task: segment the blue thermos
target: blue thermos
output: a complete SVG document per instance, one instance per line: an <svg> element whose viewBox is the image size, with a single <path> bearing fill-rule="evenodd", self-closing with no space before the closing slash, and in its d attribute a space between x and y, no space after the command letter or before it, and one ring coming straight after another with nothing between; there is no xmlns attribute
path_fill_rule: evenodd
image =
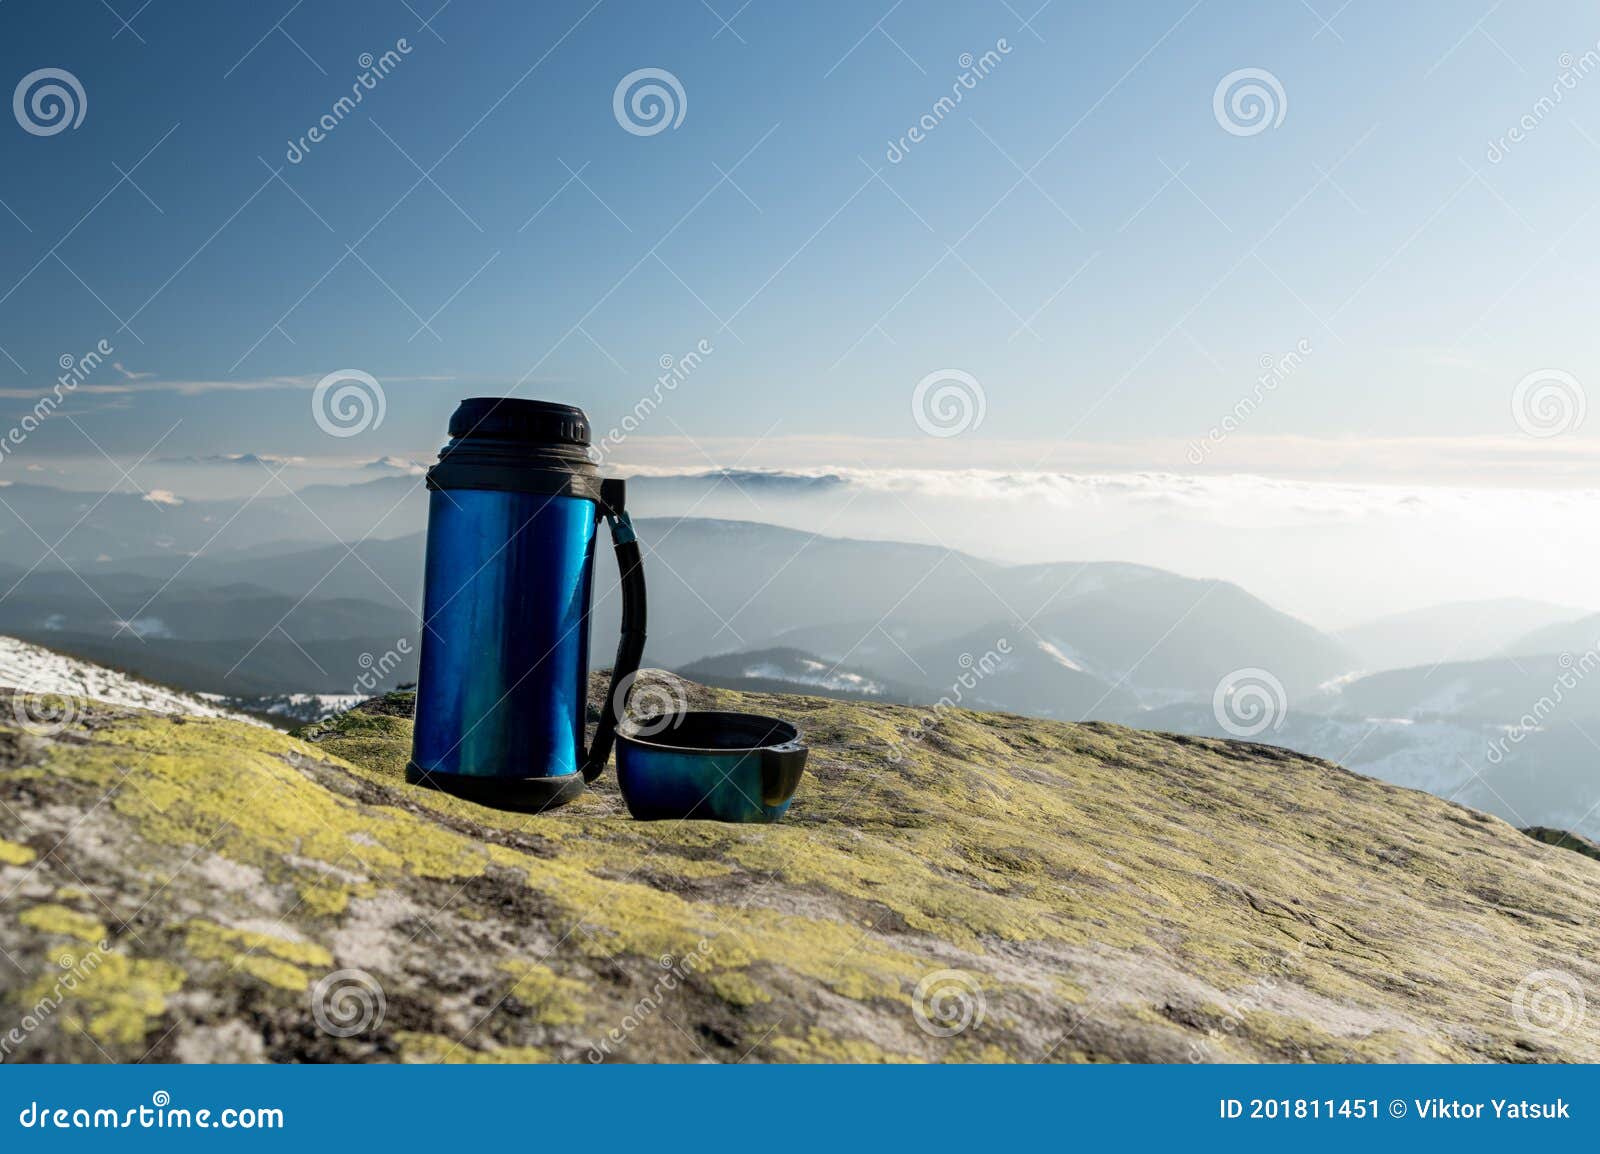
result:
<svg viewBox="0 0 1600 1154"><path fill-rule="evenodd" d="M645 640L646 599L640 552L626 511L624 482L601 479L589 456L589 424L581 409L561 404L505 398L473 398L462 401L449 421L450 440L428 472L429 505L422 632L413 747L406 780L501 808L538 812L571 801L605 768L628 687L639 667ZM592 743L584 749L593 564L600 519L609 521L621 579L622 624L613 677Z"/></svg>

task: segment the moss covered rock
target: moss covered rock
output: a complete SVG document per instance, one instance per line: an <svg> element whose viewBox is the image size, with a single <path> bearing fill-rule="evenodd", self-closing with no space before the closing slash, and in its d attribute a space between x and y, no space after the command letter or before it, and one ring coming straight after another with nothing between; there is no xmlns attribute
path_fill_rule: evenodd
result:
<svg viewBox="0 0 1600 1154"><path fill-rule="evenodd" d="M411 701L395 694L290 736L225 720L161 717L83 701L59 733L23 732L0 691L0 1025L0 1053L9 1060L868 1061L1600 1060L1600 1015L1583 1004L1600 975L1600 937L1590 913L1600 892L1600 862L1528 838L1496 818L1270 747L1013 717L713 691L673 680L694 705L782 714L800 724L813 752L790 816L775 826L630 821L609 776L574 805L540 818L499 812L403 783Z"/></svg>
<svg viewBox="0 0 1600 1154"><path fill-rule="evenodd" d="M1528 836L1547 844L1567 849L1594 859L1600 860L1600 845L1592 840L1581 835L1564 830L1540 826L1524 827L1522 832Z"/></svg>

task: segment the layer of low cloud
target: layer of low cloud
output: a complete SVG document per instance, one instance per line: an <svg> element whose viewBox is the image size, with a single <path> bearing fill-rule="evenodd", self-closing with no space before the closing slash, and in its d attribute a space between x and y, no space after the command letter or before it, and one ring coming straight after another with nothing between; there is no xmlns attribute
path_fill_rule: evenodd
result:
<svg viewBox="0 0 1600 1154"><path fill-rule="evenodd" d="M213 454L198 456L168 457L159 459L160 464L206 466L210 465L233 466L249 466L273 468L303 462L306 458L265 453L244 452Z"/></svg>
<svg viewBox="0 0 1600 1154"><path fill-rule="evenodd" d="M792 469L864 469L984 470L1016 474L1073 473L1142 473L1209 476L1245 474L1314 481L1491 487L1600 487L1600 438L1571 434L1543 439L1524 435L1439 437L1346 437L1237 434L1212 443L1173 437L1094 441L1002 440L969 436L897 438L816 435L687 438L667 436L629 438L612 453L607 465L622 471L694 470L713 460L728 467Z"/></svg>
<svg viewBox="0 0 1600 1154"><path fill-rule="evenodd" d="M647 471L659 483L632 485L629 496L642 514L693 515L777 523L816 534L924 542L1007 562L1126 561L1235 582L1280 607L1326 628L1442 602L1514 596L1600 608L1592 577L1600 563L1600 487L1556 489L1335 482L1240 474L1206 476L1173 472L1077 473L852 468L693 474L660 468Z"/></svg>
<svg viewBox="0 0 1600 1154"><path fill-rule="evenodd" d="M322 377L309 375L274 376L250 378L161 379L157 374L146 372L131 372L116 361L110 366L124 379L120 381L86 380L73 389L74 396L125 396L130 394L167 392L185 396L275 390L313 390ZM50 386L0 385L0 399L37 400L49 391ZM379 379L389 383L443 383L457 379L450 376L383 376Z"/></svg>
<svg viewBox="0 0 1600 1154"><path fill-rule="evenodd" d="M366 471L386 473L397 473L416 475L423 473L427 467L409 457L394 455L389 455L363 463L360 467Z"/></svg>

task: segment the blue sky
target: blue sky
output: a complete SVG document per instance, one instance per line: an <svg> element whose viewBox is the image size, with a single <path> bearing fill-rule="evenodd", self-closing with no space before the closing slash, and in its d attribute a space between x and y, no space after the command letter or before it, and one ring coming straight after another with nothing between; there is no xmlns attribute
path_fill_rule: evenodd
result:
<svg viewBox="0 0 1600 1154"><path fill-rule="evenodd" d="M755 460L796 464L969 464L1186 470L1185 452L1252 395L1259 400L1202 465L1453 479L1476 450L1560 478L1600 421L1529 439L1511 408L1519 380L1556 370L1582 386L1595 371L1592 275L1600 254L1600 57L1600 21L1581 4L1191 3L1089 6L1031 0L960 3L487 3L385 0L331 5L9 1L0 6L0 76L8 89L41 67L70 71L87 98L83 123L48 136L0 122L0 425L15 422L54 381L58 359L109 339L116 355L0 468L112 458L196 456L245 452L354 460L431 451L458 396L504 391L581 403L604 430L649 392L660 362L706 343L713 350L638 432L636 459L732 463L761 441ZM329 438L312 418L310 385L343 368L371 373L385 391L385 421L351 438ZM967 373L983 394L983 422L954 437L929 437L912 417L917 382L946 369ZM612 110L618 81L643 67L671 72L685 93L682 121L648 136L626 132ZM1267 71L1281 89L1281 120L1251 135L1227 131L1213 108L1219 81L1242 68ZM403 39L411 51L296 164L285 154L358 80L363 52L380 55ZM974 55L994 60L953 109L935 111ZM885 153L927 114L936 124L895 163ZM1291 371L1262 396L1261 366L1299 350ZM1525 116L1526 138L1486 155Z"/></svg>

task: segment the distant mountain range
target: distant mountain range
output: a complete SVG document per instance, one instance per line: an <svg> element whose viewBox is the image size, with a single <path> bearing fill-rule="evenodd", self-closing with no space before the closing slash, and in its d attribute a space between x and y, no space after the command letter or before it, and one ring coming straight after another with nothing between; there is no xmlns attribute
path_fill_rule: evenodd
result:
<svg viewBox="0 0 1600 1154"><path fill-rule="evenodd" d="M410 471L389 472L355 484L316 484L293 490L273 473L273 462L258 458L259 488L249 496L212 499L174 496L163 492L86 492L21 481L0 480L0 559L23 570L44 563L84 570L141 559L143 573L161 569L154 554L175 558L174 567L192 554L241 558L258 549L276 555L292 545L302 549L359 541L382 542L424 531L429 500L422 476ZM717 470L699 474L630 478L630 504L636 516L683 509L708 501L725 515L729 507L753 512L756 498L789 505L843 488L845 482L838 476Z"/></svg>
<svg viewBox="0 0 1600 1154"><path fill-rule="evenodd" d="M1231 583L1116 562L1005 565L939 546L831 537L751 521L643 516L635 522L646 551L651 625L647 662L717 686L927 705L939 702L1053 718L1112 720L1182 733L1240 737L1226 707L1232 678L1262 674L1269 716L1247 734L1488 809L1522 825L1545 824L1599 835L1600 685L1600 614L1517 598L1437 606L1326 634ZM323 696L368 693L416 679L425 495L408 475L240 502L156 503L120 493L102 501L22 483L0 487L0 632L188 692L225 696L233 708L294 718L324 709ZM608 548L598 547L591 664L609 664L617 625L616 575ZM393 534L361 540L386 502ZM680 479L644 479L659 501ZM7 506L30 525L4 525ZM38 540L64 538L54 555ZM802 478L827 490L829 477Z"/></svg>
<svg viewBox="0 0 1600 1154"><path fill-rule="evenodd" d="M1546 653L1566 653L1576 658L1581 655L1600 653L1600 615L1586 615L1557 621L1534 630L1506 645L1503 651L1511 656Z"/></svg>
<svg viewBox="0 0 1600 1154"><path fill-rule="evenodd" d="M196 564L202 579L209 568L219 580L214 585L185 573L172 580L132 572L72 572L41 568L30 573L0 564L0 616L1 632L192 691L248 696L294 693L352 693L364 672L392 651L390 684L415 677L416 615L368 573L363 594L387 598L387 602L351 596L307 596L234 579L238 572L274 568L265 558L246 561ZM309 573L309 563L288 562L292 572ZM314 587L318 573L299 586L302 591Z"/></svg>
<svg viewBox="0 0 1600 1154"><path fill-rule="evenodd" d="M159 493L87 493L22 482L0 486L0 558L23 569L46 562L85 570L148 554L164 553L180 558L189 553L235 552L286 541L330 544L370 536L384 538L420 531L425 525L427 495L416 476L386 476L356 485L315 485L290 493L263 467L260 493L250 498L212 500L182 499Z"/></svg>
<svg viewBox="0 0 1600 1154"><path fill-rule="evenodd" d="M925 696L925 690L915 686L903 686L880 679L877 675L826 661L796 649L779 647L775 648L704 658L685 667L679 672L704 684L723 687L740 687L750 691L788 693L803 692L810 695L846 699L877 700L895 704L914 704Z"/></svg>
<svg viewBox="0 0 1600 1154"><path fill-rule="evenodd" d="M1585 612L1580 609L1527 599L1507 598L1440 605L1388 616L1339 631L1336 636L1360 657L1365 669L1376 670L1485 658L1504 652L1558 652L1564 647L1552 632L1547 638L1540 635L1572 626ZM1600 636L1600 617L1595 619L1582 648L1593 647Z"/></svg>

